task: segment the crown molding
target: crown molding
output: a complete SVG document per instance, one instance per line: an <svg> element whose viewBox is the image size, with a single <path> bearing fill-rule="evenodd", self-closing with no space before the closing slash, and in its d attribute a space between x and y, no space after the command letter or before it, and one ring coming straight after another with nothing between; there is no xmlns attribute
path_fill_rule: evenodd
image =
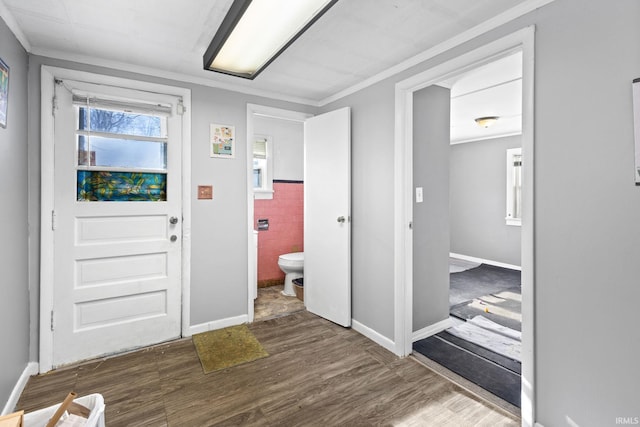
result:
<svg viewBox="0 0 640 427"><path fill-rule="evenodd" d="M499 27L517 18L542 7L556 0L531 0L520 4L468 30L410 58L357 84L319 101L321 107L364 89L390 77L391 77L447 51L463 44L481 35Z"/></svg>
<svg viewBox="0 0 640 427"><path fill-rule="evenodd" d="M318 107L319 103L315 100L299 97L289 96L266 90L252 88L213 80L205 77L201 77L184 73L174 72L122 62L59 51L45 49L35 48L29 53L36 55L58 60L64 60L94 66L135 73L153 77L168 79L178 83L189 83L261 97L311 106Z"/></svg>
<svg viewBox="0 0 640 427"><path fill-rule="evenodd" d="M6 24L27 52L30 53L32 48L30 43L28 39L18 24L13 15L6 6L2 0L0 0L0 15Z"/></svg>

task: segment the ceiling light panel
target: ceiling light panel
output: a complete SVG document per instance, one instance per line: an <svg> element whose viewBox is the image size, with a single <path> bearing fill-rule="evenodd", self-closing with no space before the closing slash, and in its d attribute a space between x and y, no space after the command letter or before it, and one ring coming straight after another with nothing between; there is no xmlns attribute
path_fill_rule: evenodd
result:
<svg viewBox="0 0 640 427"><path fill-rule="evenodd" d="M204 67L207 69L250 79L254 78L327 10L338 0L253 0L235 0L204 56Z"/></svg>

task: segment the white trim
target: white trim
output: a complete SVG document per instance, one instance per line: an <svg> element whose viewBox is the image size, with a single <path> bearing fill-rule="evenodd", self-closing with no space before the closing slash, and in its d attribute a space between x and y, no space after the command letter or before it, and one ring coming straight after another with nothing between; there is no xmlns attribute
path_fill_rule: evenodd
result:
<svg viewBox="0 0 640 427"><path fill-rule="evenodd" d="M514 265L510 264L487 259L470 256L454 253L450 253L450 256L459 259L473 262L486 264L499 267L521 271L522 270L521 266Z"/></svg>
<svg viewBox="0 0 640 427"><path fill-rule="evenodd" d="M243 324L248 323L248 316L244 315L232 317L208 322L196 325L190 326L187 332L189 334L184 336L191 336L195 334L216 330L222 329L227 327L239 325Z"/></svg>
<svg viewBox="0 0 640 427"><path fill-rule="evenodd" d="M417 341L428 337L434 335L447 329L454 326L453 320L450 317L428 326L412 333L412 343Z"/></svg>
<svg viewBox="0 0 640 427"><path fill-rule="evenodd" d="M39 365L40 372L46 372L52 369L53 334L50 327L50 315L53 305L53 239L53 232L51 228L51 213L53 209L54 180L53 157L54 120L51 101L54 94L54 79L69 79L151 92L180 97L185 108L182 117L183 138L182 143L182 217L182 303L181 327L183 336L190 323L191 214L191 93L189 89L86 72L43 65L41 71L41 202L40 310Z"/></svg>
<svg viewBox="0 0 640 427"><path fill-rule="evenodd" d="M304 123L306 119L314 115L298 111L288 110L261 105L248 103L246 116L247 130L247 136L246 140L247 148L247 157L246 161L247 173L247 235L248 261L247 265L248 277L247 290L248 288L247 321L250 323L254 321L254 308L255 288L257 284L257 273L255 267L257 263L254 246L254 201L253 174L253 153L254 116L258 116Z"/></svg>
<svg viewBox="0 0 640 427"><path fill-rule="evenodd" d="M30 52L32 48L30 43L28 39L20 27L16 20L14 16L9 10L4 3L3 0L0 0L0 16L26 51Z"/></svg>
<svg viewBox="0 0 640 427"><path fill-rule="evenodd" d="M214 80L214 73L200 69L201 76L196 75L170 71L106 59L92 57L84 55L36 47L32 49L31 54L51 58L118 70L149 76L162 78L176 81L182 83L188 83L226 90L244 94L318 107L318 101L311 99L301 97L285 95L267 90Z"/></svg>
<svg viewBox="0 0 640 427"><path fill-rule="evenodd" d="M395 75L432 58L444 52L456 47L528 13L544 6L555 0L530 0L520 4L466 31L396 65L335 94L320 100L318 103L321 107L366 88Z"/></svg>
<svg viewBox="0 0 640 427"><path fill-rule="evenodd" d="M412 352L413 280L412 274L413 264L412 232L409 226L412 222L413 200L412 196L413 154L413 92L494 60L517 50L523 50L523 143L523 202L522 253L523 332L522 392L522 426L532 427L535 419L534 312L534 249L533 170L534 140L533 136L534 100L534 49L535 27L529 26L397 83L395 89L395 140L394 144L395 162L395 223L394 227L395 235L394 258L395 332L394 340L398 355L405 356Z"/></svg>
<svg viewBox="0 0 640 427"><path fill-rule="evenodd" d="M520 130L516 132L512 132L492 135L488 136L468 138L469 139L452 140L450 144L453 145L469 143L474 142L478 142L496 139L514 136L519 136L523 134Z"/></svg>
<svg viewBox="0 0 640 427"><path fill-rule="evenodd" d="M515 19L550 3L555 0L530 0L520 4L466 31L398 64L348 88L320 100L284 95L266 90L257 89L240 85L212 80L206 76L207 71L201 70L202 76L180 73L115 61L47 49L32 48L26 37L9 11L0 0L0 12L10 28L27 51L32 54L47 57L137 73L189 83L228 90L251 95L259 96L317 107L321 107L373 85L385 79L395 75L483 34L501 26Z"/></svg>
<svg viewBox="0 0 640 427"><path fill-rule="evenodd" d="M24 389L28 381L30 376L38 374L38 362L29 362L23 371L21 375L15 385L10 395L8 400L5 405L3 410L0 415L5 415L14 412L15 408Z"/></svg>
<svg viewBox="0 0 640 427"><path fill-rule="evenodd" d="M351 323L352 329L357 332L368 338L377 344L390 351L395 353L395 343L388 338L380 334L374 330L353 319L352 318Z"/></svg>

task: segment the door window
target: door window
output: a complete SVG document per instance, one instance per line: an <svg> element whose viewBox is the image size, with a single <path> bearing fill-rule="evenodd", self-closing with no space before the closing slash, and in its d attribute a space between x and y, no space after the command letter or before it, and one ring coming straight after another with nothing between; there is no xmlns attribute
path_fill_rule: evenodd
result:
<svg viewBox="0 0 640 427"><path fill-rule="evenodd" d="M167 118L171 111L170 107L154 105L128 104L110 100L101 100L73 95L76 114L77 180L77 201L167 201Z"/></svg>

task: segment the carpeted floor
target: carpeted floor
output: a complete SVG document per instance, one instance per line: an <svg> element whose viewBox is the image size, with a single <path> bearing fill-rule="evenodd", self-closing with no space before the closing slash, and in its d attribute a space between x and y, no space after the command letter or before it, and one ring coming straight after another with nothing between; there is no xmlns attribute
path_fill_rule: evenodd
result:
<svg viewBox="0 0 640 427"><path fill-rule="evenodd" d="M450 307L469 300L513 288L521 286L521 272L517 270L508 269L485 264L481 264L480 266L456 273L450 273Z"/></svg>
<svg viewBox="0 0 640 427"><path fill-rule="evenodd" d="M415 351L515 406L520 407L521 363L506 357L444 331L414 343L413 347ZM481 315L499 324L515 330L521 330L521 275L520 271L482 264L479 266L450 274L450 312L452 316L465 320Z"/></svg>

